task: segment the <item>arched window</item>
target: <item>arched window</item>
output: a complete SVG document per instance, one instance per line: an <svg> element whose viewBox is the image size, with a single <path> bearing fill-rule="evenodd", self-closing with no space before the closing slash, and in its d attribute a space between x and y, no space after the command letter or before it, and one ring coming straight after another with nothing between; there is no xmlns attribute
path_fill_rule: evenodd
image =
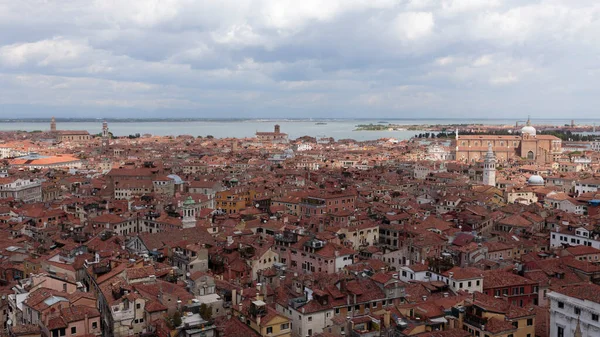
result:
<svg viewBox="0 0 600 337"><path fill-rule="evenodd" d="M527 154L527 159L533 160L534 158L534 153L531 151L530 150Z"/></svg>

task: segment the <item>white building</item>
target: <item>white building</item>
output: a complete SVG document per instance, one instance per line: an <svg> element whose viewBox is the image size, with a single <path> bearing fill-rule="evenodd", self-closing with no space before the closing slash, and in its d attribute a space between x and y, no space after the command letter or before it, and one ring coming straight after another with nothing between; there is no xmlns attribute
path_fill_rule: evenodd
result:
<svg viewBox="0 0 600 337"><path fill-rule="evenodd" d="M443 172L447 172L447 169L444 163L430 163L426 163L416 164L413 169L413 178L420 180L424 180L429 174Z"/></svg>
<svg viewBox="0 0 600 337"><path fill-rule="evenodd" d="M313 149L313 146L311 144L305 143L303 143L298 145L296 151L301 152L305 151L309 151Z"/></svg>
<svg viewBox="0 0 600 337"><path fill-rule="evenodd" d="M12 158L27 155L27 152L23 150L16 149L13 147L9 145L3 144L5 145L0 145L0 159Z"/></svg>
<svg viewBox="0 0 600 337"><path fill-rule="evenodd" d="M491 143L488 144L488 150L484 159L483 178L483 185L494 186L496 185L496 160L495 156L493 152Z"/></svg>
<svg viewBox="0 0 600 337"><path fill-rule="evenodd" d="M483 276L480 269L473 268L452 267L453 268L441 274L433 273L431 277L431 281L442 281L446 283L452 291L456 293L460 290L470 293L477 292L483 292Z"/></svg>
<svg viewBox="0 0 600 337"><path fill-rule="evenodd" d="M600 250L600 242L597 236L594 236L592 232L587 229L583 227L574 227L566 225L559 225L550 234L550 247L558 247L563 245L567 245L576 246L581 245L590 246Z"/></svg>
<svg viewBox="0 0 600 337"><path fill-rule="evenodd" d="M41 181L36 179L1 178L0 183L0 199L13 198L16 200L26 202L38 202L42 201L42 192Z"/></svg>
<svg viewBox="0 0 600 337"><path fill-rule="evenodd" d="M575 194L578 196L584 193L591 192L595 193L597 192L599 187L600 187L600 180L598 179L586 179L588 180L584 180L575 182Z"/></svg>
<svg viewBox="0 0 600 337"><path fill-rule="evenodd" d="M600 286L593 284L581 284L577 285L571 285L548 293L548 297L550 301L550 332L549 336L554 336L563 337L572 336L591 337L600 336Z"/></svg>
<svg viewBox="0 0 600 337"><path fill-rule="evenodd" d="M452 154L449 148L437 144L433 144L427 147L427 153L426 158L427 160L436 161L441 161L450 160L452 155Z"/></svg>
<svg viewBox="0 0 600 337"><path fill-rule="evenodd" d="M403 266L399 268L398 275L399 279L404 282L418 281L421 282L427 282L431 280L432 272L429 270L427 265L421 264L413 264L415 265Z"/></svg>

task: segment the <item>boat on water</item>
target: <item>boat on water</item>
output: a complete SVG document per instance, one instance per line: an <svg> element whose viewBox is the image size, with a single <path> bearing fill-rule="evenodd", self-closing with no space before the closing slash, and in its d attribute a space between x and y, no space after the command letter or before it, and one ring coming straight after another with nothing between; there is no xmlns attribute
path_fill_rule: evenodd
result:
<svg viewBox="0 0 600 337"><path fill-rule="evenodd" d="M327 123L325 122L319 122L315 123L315 125L327 125Z"/></svg>
<svg viewBox="0 0 600 337"><path fill-rule="evenodd" d="M389 124L389 122L385 121L380 121L377 123L384 124Z"/></svg>

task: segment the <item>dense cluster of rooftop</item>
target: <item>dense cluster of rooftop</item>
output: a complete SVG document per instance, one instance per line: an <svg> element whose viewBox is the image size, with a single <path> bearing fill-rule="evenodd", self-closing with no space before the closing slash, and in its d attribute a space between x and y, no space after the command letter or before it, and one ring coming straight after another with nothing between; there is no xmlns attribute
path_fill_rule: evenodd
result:
<svg viewBox="0 0 600 337"><path fill-rule="evenodd" d="M475 160L464 161L456 157L459 145L447 140L383 140L362 142L305 137L292 140L276 126L274 132L259 132L254 139L220 139L187 136L167 137L111 137L106 122L99 137L83 131L56 130L40 133L7 132L0 134L0 281L3 333L15 336L232 336L372 336L479 337L593 336L599 333L600 283L600 156L589 143L564 143L543 160L506 154L496 158L492 144Z"/></svg>

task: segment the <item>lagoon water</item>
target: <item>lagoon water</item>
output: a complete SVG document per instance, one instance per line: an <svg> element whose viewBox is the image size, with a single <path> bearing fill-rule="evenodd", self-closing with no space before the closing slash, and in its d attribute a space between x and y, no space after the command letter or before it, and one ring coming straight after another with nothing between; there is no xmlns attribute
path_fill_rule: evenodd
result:
<svg viewBox="0 0 600 337"><path fill-rule="evenodd" d="M405 119L353 120L338 119L334 120L205 120L183 121L174 120L154 121L109 121L109 130L116 136L125 136L137 133L163 136L172 135L213 136L217 138L237 137L238 138L253 137L257 131L273 131L273 126L278 123L281 127L281 132L287 133L292 140L303 136L320 137L332 137L337 140L350 138L360 141L385 138L408 139L416 134L424 132L402 130L398 131L353 131L358 124L376 124L380 121L403 125L425 124L429 125L442 124L463 124L470 123L514 125L514 120L486 119L479 120L457 119ZM56 125L58 130L86 130L92 134L101 133L102 119L96 122L86 121L63 122L59 120ZM19 130L29 131L49 129L49 123L21 121L15 122L2 122L0 124L0 131ZM570 122L570 120L535 120L535 124L556 125L563 125ZM589 125L595 124L600 126L600 119L598 120L582 120L577 122Z"/></svg>

